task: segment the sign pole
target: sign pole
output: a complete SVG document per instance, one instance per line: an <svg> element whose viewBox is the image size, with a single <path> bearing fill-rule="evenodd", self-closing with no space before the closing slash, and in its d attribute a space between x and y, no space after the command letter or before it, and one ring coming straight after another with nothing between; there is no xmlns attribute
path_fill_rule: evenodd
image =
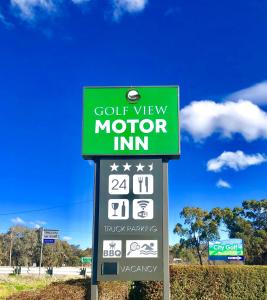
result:
<svg viewBox="0 0 267 300"><path fill-rule="evenodd" d="M163 161L163 285L164 283L163 290L163 300L169 300L170 298L170 286L169 265L169 248L168 227L168 162Z"/></svg>
<svg viewBox="0 0 267 300"><path fill-rule="evenodd" d="M39 270L39 277L41 274L41 267L42 263L43 249L43 240L44 228L42 228L41 241L41 248L40 255Z"/></svg>
<svg viewBox="0 0 267 300"><path fill-rule="evenodd" d="M97 197L99 190L99 163L95 161L94 168L95 166L94 177L94 190L93 211L93 224L92 229L93 227L92 234L92 257L91 288L91 300L98 300L98 293L97 272L97 264L98 242L98 208Z"/></svg>

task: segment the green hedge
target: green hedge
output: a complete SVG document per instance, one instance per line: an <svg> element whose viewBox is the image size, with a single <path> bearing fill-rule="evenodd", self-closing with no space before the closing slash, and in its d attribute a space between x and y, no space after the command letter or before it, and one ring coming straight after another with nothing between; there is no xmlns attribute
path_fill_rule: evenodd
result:
<svg viewBox="0 0 267 300"><path fill-rule="evenodd" d="M235 265L213 266L194 266L174 265L170 267L171 300L267 300L267 266L249 266ZM99 287L99 299L104 300L162 300L162 282L141 281L132 283L126 282L102 282Z"/></svg>
<svg viewBox="0 0 267 300"><path fill-rule="evenodd" d="M241 266L237 265L215 266L170 266L171 300L227 300L267 300L267 267L263 266ZM140 299L149 300L162 300L162 282L138 282L136 290L140 296Z"/></svg>
<svg viewBox="0 0 267 300"><path fill-rule="evenodd" d="M131 292L131 282L123 281L103 281L99 283L98 288L99 300L124 300L129 299L129 296Z"/></svg>
<svg viewBox="0 0 267 300"><path fill-rule="evenodd" d="M176 265L170 267L171 295L171 300L267 300L267 266L241 266L235 265L213 266L188 266ZM108 281L99 283L99 300L162 300L163 289L162 288L162 282L146 281L138 282ZM77 279L61 282L57 282L50 285L43 289L15 294L8 299L20 300L24 299L41 300L62 299L66 300L75 299L86 299L90 300L90 279Z"/></svg>

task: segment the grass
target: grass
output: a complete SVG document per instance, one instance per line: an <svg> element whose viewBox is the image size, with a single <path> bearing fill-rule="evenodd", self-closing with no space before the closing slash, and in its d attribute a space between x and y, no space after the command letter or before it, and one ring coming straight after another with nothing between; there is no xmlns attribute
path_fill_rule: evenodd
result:
<svg viewBox="0 0 267 300"><path fill-rule="evenodd" d="M8 276L1 276L0 279L0 299L3 300L7 298L9 296L13 294L18 292L25 291L36 290L45 287L51 283L59 280L56 279L51 277L44 277L22 276L10 275Z"/></svg>

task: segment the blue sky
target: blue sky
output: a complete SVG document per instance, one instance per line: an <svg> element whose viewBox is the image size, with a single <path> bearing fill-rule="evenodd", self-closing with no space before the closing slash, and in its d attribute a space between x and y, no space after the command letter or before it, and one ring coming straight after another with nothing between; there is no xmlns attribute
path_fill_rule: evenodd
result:
<svg viewBox="0 0 267 300"><path fill-rule="evenodd" d="M0 5L0 121L1 146L0 151L0 232L5 232L12 224L21 224L59 229L61 236L84 248L91 244L93 176L93 167L81 158L82 87L92 85L179 85L181 93L182 151L181 160L169 162L169 182L170 232L179 220L179 213L184 206L197 206L207 209L214 207L239 206L243 200L266 198L267 80L267 38L267 1L207 1L97 0L1 0ZM178 238L170 233L170 243L178 242Z"/></svg>

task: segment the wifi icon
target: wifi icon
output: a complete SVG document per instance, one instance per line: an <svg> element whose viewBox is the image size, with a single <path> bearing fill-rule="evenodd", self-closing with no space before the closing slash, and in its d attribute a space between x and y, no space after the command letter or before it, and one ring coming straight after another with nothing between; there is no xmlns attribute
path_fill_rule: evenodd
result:
<svg viewBox="0 0 267 300"><path fill-rule="evenodd" d="M140 220L153 219L154 215L154 204L152 199L134 199L133 202L133 219Z"/></svg>
<svg viewBox="0 0 267 300"><path fill-rule="evenodd" d="M137 201L137 202L142 209L144 210L147 206L149 203L149 201L145 200L139 200L141 201Z"/></svg>

